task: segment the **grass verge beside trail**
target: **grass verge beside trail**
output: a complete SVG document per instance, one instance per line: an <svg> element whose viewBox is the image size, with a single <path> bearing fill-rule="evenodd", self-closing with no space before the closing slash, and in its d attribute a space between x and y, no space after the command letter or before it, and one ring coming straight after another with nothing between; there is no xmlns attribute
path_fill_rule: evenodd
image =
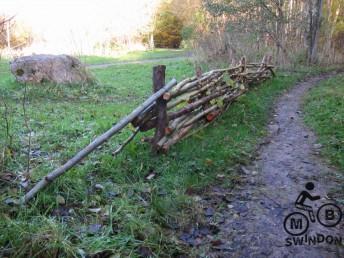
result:
<svg viewBox="0 0 344 258"><path fill-rule="evenodd" d="M30 129L25 127L22 104L24 88L13 81L9 74L0 79L0 97L6 101L12 146L5 150L10 156L1 172L0 191L0 256L25 257L78 257L88 254L108 255L113 254L119 257L137 257L143 253L157 257L173 257L187 250L170 230L181 228L195 215L194 204L198 201L189 194L215 183L232 188L237 179L236 166L249 162L259 140L267 133L265 127L270 117L270 110L276 98L296 82L298 76L280 76L252 89L231 106L227 112L206 129L174 146L167 156L153 156L147 144L141 143L139 137L128 145L126 149L115 159L111 154L117 144L127 137L131 130L124 131L86 159L39 194L35 200L25 207L9 207L4 200L21 197L23 189L18 187L20 175L25 172L28 147L28 137L31 136L31 178L34 182L65 161L97 135L102 133L151 93L151 72L153 64L108 67L94 72L100 84L93 86L29 85L27 89L27 112ZM167 62L167 80L174 76L179 80L193 74L193 65L185 61ZM5 130L0 130L1 145L7 141ZM4 125L4 107L1 106L0 125ZM148 181L146 176L155 173L155 177ZM3 180L12 177L12 181Z"/></svg>
<svg viewBox="0 0 344 258"><path fill-rule="evenodd" d="M309 95L306 97L304 105L305 117L305 121L315 132L318 137L318 141L323 145L321 152L329 161L343 171L344 171L344 75L338 75L323 82L319 85L311 90Z"/></svg>

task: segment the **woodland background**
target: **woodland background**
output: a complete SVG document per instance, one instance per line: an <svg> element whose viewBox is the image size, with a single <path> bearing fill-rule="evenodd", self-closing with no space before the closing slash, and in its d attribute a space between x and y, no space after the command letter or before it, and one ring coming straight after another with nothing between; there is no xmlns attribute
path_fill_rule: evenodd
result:
<svg viewBox="0 0 344 258"><path fill-rule="evenodd" d="M232 63L237 61L241 56L246 55L252 60L259 58L266 53L272 54L277 65L287 65L316 63L327 64L343 62L344 28L344 0L208 0L163 0L157 2L150 18L150 22L127 35L116 35L109 32L106 39L101 39L92 46L94 53L110 54L139 45L147 49L158 48L191 48L199 61L206 62L219 60ZM2 15L0 46L3 50L9 48L13 51L17 50L16 54L32 44L39 38L26 24L16 21L16 17L10 17ZM90 54L79 48L74 54Z"/></svg>

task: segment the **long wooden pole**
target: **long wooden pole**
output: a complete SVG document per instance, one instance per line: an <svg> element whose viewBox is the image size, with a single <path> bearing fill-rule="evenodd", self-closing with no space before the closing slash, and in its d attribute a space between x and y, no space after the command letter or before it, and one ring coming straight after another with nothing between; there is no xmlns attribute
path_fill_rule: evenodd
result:
<svg viewBox="0 0 344 258"><path fill-rule="evenodd" d="M158 91L152 95L143 103L128 115L122 119L115 125L110 129L103 134L98 137L94 140L87 146L81 150L73 157L60 167L56 169L47 175L36 184L23 198L23 202L26 203L32 199L40 190L44 188L57 178L66 172L77 164L89 154L94 150L105 142L115 134L121 130L143 111L166 92L176 85L177 81L173 78L171 81Z"/></svg>

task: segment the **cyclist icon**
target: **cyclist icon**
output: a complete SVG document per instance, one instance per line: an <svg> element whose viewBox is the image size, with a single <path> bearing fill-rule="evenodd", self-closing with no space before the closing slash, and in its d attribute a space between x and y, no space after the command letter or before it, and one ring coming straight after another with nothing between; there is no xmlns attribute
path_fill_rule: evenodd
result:
<svg viewBox="0 0 344 258"><path fill-rule="evenodd" d="M320 199L320 196L313 196L307 191L302 191L297 198L295 202L295 207L302 210L306 211L309 213L309 217L312 223L316 222L315 216L314 214L313 207L308 205L304 204L307 199L308 199L311 201L315 201ZM312 182L308 182L305 186L306 189L310 191L311 191L314 189L314 185Z"/></svg>
<svg viewBox="0 0 344 258"><path fill-rule="evenodd" d="M319 195L313 195L308 192L315 189L313 182L308 182L305 186L306 190L303 190L298 196L294 204L297 209L305 211L308 213L308 217L303 212L297 211L292 212L285 217L283 224L285 231L289 234L293 236L299 236L307 232L309 225L309 220L314 224L317 220L320 225L329 228L334 227L340 223L343 217L343 213L340 207L334 203L326 203L321 205L316 212L316 217L312 206L305 204L306 200L308 200L312 202L320 199Z"/></svg>

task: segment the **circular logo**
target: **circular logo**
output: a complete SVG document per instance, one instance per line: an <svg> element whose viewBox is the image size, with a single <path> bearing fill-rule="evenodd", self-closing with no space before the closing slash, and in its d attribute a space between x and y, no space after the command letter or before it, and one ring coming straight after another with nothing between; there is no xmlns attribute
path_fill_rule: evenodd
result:
<svg viewBox="0 0 344 258"><path fill-rule="evenodd" d="M332 203L322 205L318 210L317 215L318 222L322 225L326 227L334 227L339 224L342 218L342 214L343 216L341 209L336 205Z"/></svg>
<svg viewBox="0 0 344 258"><path fill-rule="evenodd" d="M292 213L291 213L285 218L284 223L284 228L287 233L294 236L298 236L304 234L308 229L309 225L309 221L307 217L307 216L300 212L294 212Z"/></svg>

